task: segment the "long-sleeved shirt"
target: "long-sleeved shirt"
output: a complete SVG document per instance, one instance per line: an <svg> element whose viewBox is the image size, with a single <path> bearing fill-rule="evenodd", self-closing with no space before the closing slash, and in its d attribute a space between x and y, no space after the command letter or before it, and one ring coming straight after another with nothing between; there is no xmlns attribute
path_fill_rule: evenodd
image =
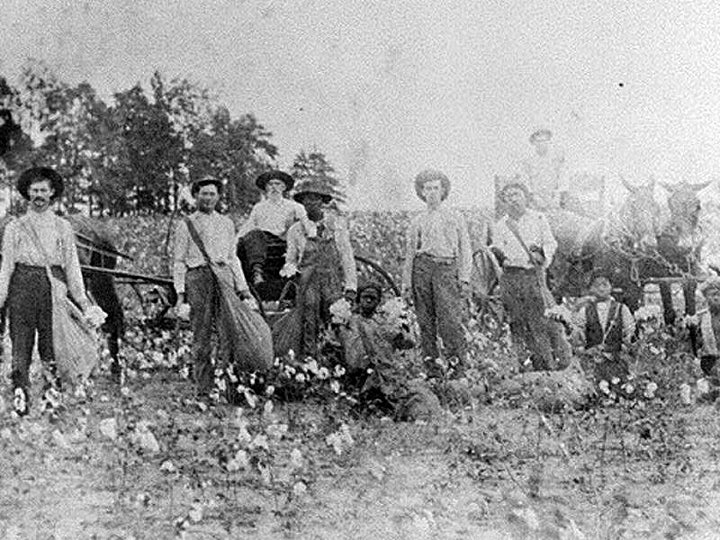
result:
<svg viewBox="0 0 720 540"><path fill-rule="evenodd" d="M532 202L533 208L543 211L559 208L560 198L561 193L568 191L568 179L564 172L565 157L561 150L551 150L543 156L535 154L522 162L521 167L526 183L532 194Z"/></svg>
<svg viewBox="0 0 720 540"><path fill-rule="evenodd" d="M460 213L452 211L441 206L433 210L429 209L414 217L410 225L407 240L406 257L403 272L403 286L410 287L414 256L425 253L432 256L446 258L456 258L458 266L458 277L461 282L469 282L472 269L472 250L466 221Z"/></svg>
<svg viewBox="0 0 720 540"><path fill-rule="evenodd" d="M307 214L304 206L294 201L283 198L276 202L266 199L256 204L251 211L249 218L241 227L238 233L238 237L242 237L252 230L257 229L269 232L281 238L285 238L289 229L296 221L300 221L304 223L308 222Z"/></svg>
<svg viewBox="0 0 720 540"><path fill-rule="evenodd" d="M557 244L545 215L539 212L528 209L516 223L518 231L525 244L529 248L536 246L542 249L545 256L545 267L549 266L557 248ZM493 246L501 250L506 258L504 262L505 266L533 268L528 254L519 241L508 226L509 216L504 216L496 225L493 235Z"/></svg>
<svg viewBox="0 0 720 540"><path fill-rule="evenodd" d="M627 305L620 303L619 307L623 325L623 341L627 343L632 339L635 331L635 320ZM598 301L595 305L598 315L599 322L602 328L603 332L608 332L608 316L611 304L610 300L605 301ZM586 314L586 307L584 304L574 315L573 320L573 324L584 340L584 335L587 323Z"/></svg>
<svg viewBox="0 0 720 540"><path fill-rule="evenodd" d="M325 230L323 234L332 234L340 255L346 290L357 290L357 272L347 224L344 219L327 214L320 222L314 224L316 229L317 225L323 224ZM307 242L308 233L305 226L298 222L293 225L288 232L284 271L290 268L296 268L300 265Z"/></svg>
<svg viewBox="0 0 720 540"><path fill-rule="evenodd" d="M89 304L86 294L81 272L74 233L70 222L57 216L50 210L40 213L30 210L26 214L8 224L4 233L2 245L2 263L0 267L0 298L7 298L9 283L16 264L23 264L35 266L61 266L66 274L68 290L77 303L84 309ZM47 256L38 248L36 237L40 242ZM33 228L37 236L32 233Z"/></svg>
<svg viewBox="0 0 720 540"><path fill-rule="evenodd" d="M214 211L207 214L200 212L193 213L190 217L197 231L212 262L227 264L233 272L236 290L247 290L248 288L239 260L236 255L235 228L231 219ZM185 292L185 277L188 269L196 268L207 264L206 260L198 247L190 235L187 224L183 221L178 224L175 235L173 280L175 289L178 294Z"/></svg>

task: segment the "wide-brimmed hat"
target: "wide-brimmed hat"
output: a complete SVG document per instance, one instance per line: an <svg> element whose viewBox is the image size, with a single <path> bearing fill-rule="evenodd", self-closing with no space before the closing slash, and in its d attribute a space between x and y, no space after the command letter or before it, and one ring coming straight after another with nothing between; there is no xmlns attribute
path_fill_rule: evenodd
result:
<svg viewBox="0 0 720 540"><path fill-rule="evenodd" d="M18 179L17 184L18 191L25 199L29 200L29 196L28 191L31 184L40 181L49 181L51 188L54 192L51 201L60 198L64 190L64 181L60 174L53 169L48 167L33 167L23 172Z"/></svg>
<svg viewBox="0 0 720 540"><path fill-rule="evenodd" d="M418 173L414 180L416 193L421 200L425 201L425 197L423 196L422 191L424 184L431 181L440 181L443 192L440 200L445 200L449 194L451 185L447 176L439 170L427 169Z"/></svg>
<svg viewBox="0 0 720 540"><path fill-rule="evenodd" d="M215 177L210 175L206 175L200 179L193 181L190 188L191 194L194 197L196 197L199 191L203 186L212 184L216 186L219 194L223 189L223 182L219 179Z"/></svg>
<svg viewBox="0 0 720 540"><path fill-rule="evenodd" d="M333 188L326 183L316 180L307 180L301 183L296 189L293 198L297 201L301 203L305 195L312 193L322 196L323 202L327 204L331 202L334 196Z"/></svg>
<svg viewBox="0 0 720 540"><path fill-rule="evenodd" d="M529 140L531 144L537 141L549 141L552 137L552 133L549 129L543 128L535 131L530 135Z"/></svg>
<svg viewBox="0 0 720 540"><path fill-rule="evenodd" d="M720 277L716 276L712 276L707 279L700 285L700 290L704 297L712 290L720 290Z"/></svg>
<svg viewBox="0 0 720 540"><path fill-rule="evenodd" d="M264 191L269 181L274 179L282 181L286 187L286 191L291 189L294 185L294 180L292 176L284 172L277 170L268 171L261 174L257 177L255 183L258 188Z"/></svg>

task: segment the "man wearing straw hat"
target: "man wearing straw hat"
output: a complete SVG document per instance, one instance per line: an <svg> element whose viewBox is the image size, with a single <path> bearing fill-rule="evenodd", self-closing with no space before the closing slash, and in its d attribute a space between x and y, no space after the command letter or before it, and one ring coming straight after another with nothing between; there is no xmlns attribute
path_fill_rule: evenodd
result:
<svg viewBox="0 0 720 540"><path fill-rule="evenodd" d="M45 167L36 167L22 172L17 183L18 192L28 201L28 210L25 215L10 222L5 229L2 245L2 263L0 267L0 306L6 305L8 309L12 347L12 381L14 410L20 416L29 412L29 368L37 333L39 356L49 370L43 397L49 405L54 401L51 395L59 389L56 360L53 343L52 291L47 269L48 263L53 276L65 282L72 297L84 313L90 305L82 278L73 229L70 222L55 215L51 209L52 203L59 199L64 189L63 179L55 170Z"/></svg>
<svg viewBox="0 0 720 540"><path fill-rule="evenodd" d="M407 247L402 280L403 295L412 298L420 327L422 351L425 358L435 359L439 356L438 337L442 339L447 356L456 358L462 361L466 350L466 344L463 325L465 310L462 300L469 295L469 286L472 264L472 253L467 226L462 215L445 208L443 204L450 191L450 181L444 173L434 170L424 170L415 177L415 189L418 197L426 203L428 208L412 220L407 239Z"/></svg>
<svg viewBox="0 0 720 540"><path fill-rule="evenodd" d="M555 305L546 284L546 270L552 260L557 244L544 214L527 208L529 195L527 187L518 181L505 184L500 194L507 206L507 214L496 224L491 249L504 269L500 282L503 302L509 314L511 332L514 339L523 344L531 351L534 366L539 369L554 369L569 361L570 350L561 325L545 316L545 311Z"/></svg>
<svg viewBox="0 0 720 540"><path fill-rule="evenodd" d="M194 379L200 394L207 394L212 390L214 383L214 368L212 358L212 336L218 322L220 300L213 273L198 245L193 239L186 223L182 221L177 227L175 237L173 282L178 296L176 308L179 316L184 317L189 312L193 337L192 353L194 361ZM219 273L227 275L227 281L233 283L238 294L243 298L251 298L235 249L235 228L231 219L218 213L216 209L223 186L220 180L209 175L191 184L191 194L197 199L197 210L189 218L199 236L210 259ZM218 328L222 342L224 337Z"/></svg>

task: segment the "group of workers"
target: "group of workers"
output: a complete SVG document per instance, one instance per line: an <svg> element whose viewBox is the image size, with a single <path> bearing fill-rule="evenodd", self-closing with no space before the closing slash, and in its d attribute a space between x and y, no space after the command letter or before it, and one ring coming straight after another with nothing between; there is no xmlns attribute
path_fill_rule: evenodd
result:
<svg viewBox="0 0 720 540"><path fill-rule="evenodd" d="M231 219L217 212L224 182L208 176L191 184L198 209L178 225L175 236L173 277L179 315L189 314L193 336L194 378L200 392L211 392L214 383L213 334L218 329L218 292L210 267L226 276L240 297L250 300L252 296L237 253L238 242L242 244L249 281L256 288L265 283L268 245L283 245L285 257L280 276L296 280L296 305L301 323L298 357L318 356L319 334L330 319L330 306L343 297L357 308L355 346L346 347L349 365L366 370L369 361L387 364L390 351L409 347L399 336L382 336L368 324L381 300L383 289L372 283L362 284L360 291L347 221L328 207L333 198L332 188L313 178L295 186L293 177L281 171L268 171L255 180L264 195L238 233ZM571 353L567 337L581 345L616 352L634 336L634 319L628 308L611 297L610 269L597 269L588 284L590 294L575 315L571 332L547 314L555 304L546 286L546 271L558 246L544 212L561 206L567 187L562 184L562 157L548 153L549 130L538 130L529 139L538 148L535 156L523 163L524 174L502 186L499 193L507 211L494 228L491 250L502 268L500 289L509 317L513 341L527 350L536 369L556 369L567 364ZM19 177L18 190L28 202L28 213L8 225L3 243L0 271L0 304L8 307L13 354L12 380L15 411L20 415L28 413L28 370L36 333L42 362L53 365L51 298L46 268L69 283L69 292L83 311L90 305L81 278L76 248L70 224L49 210L63 190L63 179L50 168L33 168ZM468 312L473 254L467 224L461 213L444 206L452 185L446 175L436 170L424 170L415 177L415 193L427 205L410 223L402 272L402 295L414 308L420 330L420 348L431 372L439 356L457 358L461 367L467 351L465 325ZM698 320L705 357L717 356L720 322L720 280L709 280L703 289L709 308Z"/></svg>

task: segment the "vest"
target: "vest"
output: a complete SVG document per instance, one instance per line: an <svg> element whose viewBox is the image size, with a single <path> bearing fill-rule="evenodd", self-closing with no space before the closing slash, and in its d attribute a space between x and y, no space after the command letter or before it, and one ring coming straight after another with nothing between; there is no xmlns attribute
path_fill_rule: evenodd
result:
<svg viewBox="0 0 720 540"><path fill-rule="evenodd" d="M607 317L608 317L604 331L600 322L598 313L596 303L589 304L585 308L586 328L585 326L586 346L588 348L603 344L607 352L620 352L623 341L623 323L621 306L616 300L611 299Z"/></svg>

